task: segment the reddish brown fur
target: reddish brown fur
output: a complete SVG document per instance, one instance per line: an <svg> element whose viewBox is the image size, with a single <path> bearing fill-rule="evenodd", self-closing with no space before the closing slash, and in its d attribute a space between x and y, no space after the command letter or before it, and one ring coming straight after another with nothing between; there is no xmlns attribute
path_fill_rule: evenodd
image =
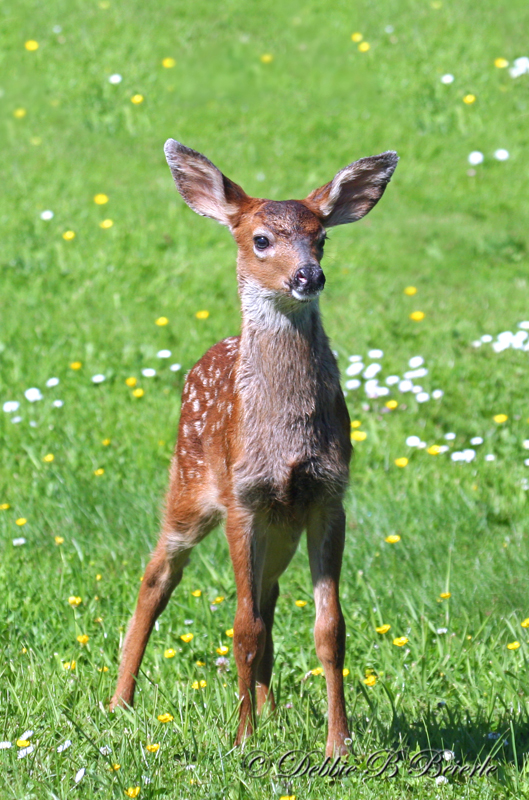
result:
<svg viewBox="0 0 529 800"><path fill-rule="evenodd" d="M267 700L274 707L271 679L273 656L272 629L279 579L293 555L302 533L306 529L316 608L315 645L327 679L329 714L327 754L346 752L348 731L343 688L345 630L338 589L345 531L342 497L346 487L351 452L349 418L339 381L338 369L321 324L316 290L307 291L300 282L299 269L308 266L318 277L325 227L366 212L380 197L397 161L393 153L362 160L346 168L331 182L302 201L277 202L250 198L200 154L170 140L165 149L179 190L190 207L229 226L239 247L237 270L243 315L241 335L216 343L188 373L183 394L178 440L172 466L161 536L142 583L137 608L125 639L118 682L111 706L132 704L139 666L152 628L180 579L192 548L224 518L237 589L233 647L238 674L241 703L237 744L253 731L256 682L258 711ZM260 252L255 241L267 236L266 252Z"/></svg>

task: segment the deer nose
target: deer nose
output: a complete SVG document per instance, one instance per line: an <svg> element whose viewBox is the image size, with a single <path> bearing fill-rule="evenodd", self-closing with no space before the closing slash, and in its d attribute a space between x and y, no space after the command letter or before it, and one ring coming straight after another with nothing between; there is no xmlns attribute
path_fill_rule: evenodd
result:
<svg viewBox="0 0 529 800"><path fill-rule="evenodd" d="M308 264L298 269L293 278L293 289L302 294L310 295L322 290L325 284L325 275L319 265Z"/></svg>

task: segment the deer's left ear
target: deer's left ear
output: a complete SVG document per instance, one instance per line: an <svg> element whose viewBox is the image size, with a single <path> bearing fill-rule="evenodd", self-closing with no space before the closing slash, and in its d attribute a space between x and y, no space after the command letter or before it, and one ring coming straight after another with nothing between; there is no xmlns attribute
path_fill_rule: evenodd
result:
<svg viewBox="0 0 529 800"><path fill-rule="evenodd" d="M379 155L360 159L344 168L327 184L313 191L303 202L321 219L326 228L359 220L369 212L382 196L399 160L395 151L388 151Z"/></svg>

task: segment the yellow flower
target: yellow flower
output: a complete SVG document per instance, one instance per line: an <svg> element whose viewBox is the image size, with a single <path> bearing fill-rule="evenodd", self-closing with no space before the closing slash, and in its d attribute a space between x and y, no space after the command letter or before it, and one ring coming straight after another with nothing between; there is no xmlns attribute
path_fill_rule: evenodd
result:
<svg viewBox="0 0 529 800"><path fill-rule="evenodd" d="M128 387L133 388L136 386L137 382L137 378L131 376L126 379L125 382Z"/></svg>
<svg viewBox="0 0 529 800"><path fill-rule="evenodd" d="M74 239L76 235L74 231L68 230L63 233L63 239L67 241L70 241Z"/></svg>
<svg viewBox="0 0 529 800"><path fill-rule="evenodd" d="M218 604L222 603L225 599L225 597L223 596L218 596L213 600L213 604Z"/></svg>
<svg viewBox="0 0 529 800"><path fill-rule="evenodd" d="M82 600L82 598L78 596L71 596L68 598L68 602L72 607L76 607L81 604Z"/></svg>
<svg viewBox="0 0 529 800"><path fill-rule="evenodd" d="M195 680L192 684L192 688L196 690L204 688L208 685L207 684L206 680Z"/></svg>
<svg viewBox="0 0 529 800"><path fill-rule="evenodd" d="M380 634L384 634L388 632L390 630L391 626L388 624L384 624L380 626L375 628L376 632Z"/></svg>
<svg viewBox="0 0 529 800"><path fill-rule="evenodd" d="M272 62L273 60L273 55L272 55L268 53L261 55L260 59L263 64L268 64Z"/></svg>
<svg viewBox="0 0 529 800"><path fill-rule="evenodd" d="M451 597L451 593L449 592L444 592L440 594L440 598L443 599L448 599Z"/></svg>
<svg viewBox="0 0 529 800"><path fill-rule="evenodd" d="M48 454L43 457L43 461L49 463L53 462L54 458L54 455L50 453L51 454Z"/></svg>
<svg viewBox="0 0 529 800"><path fill-rule="evenodd" d="M116 771L118 771L121 767L121 765L117 763L115 763L112 765L112 769Z"/></svg>
<svg viewBox="0 0 529 800"><path fill-rule="evenodd" d="M194 637L194 633L189 632L181 635L180 638L183 642L188 643L192 641Z"/></svg>
<svg viewBox="0 0 529 800"><path fill-rule="evenodd" d="M295 603L296 606L300 608L304 607L307 605L307 601L303 600L296 600Z"/></svg>
<svg viewBox="0 0 529 800"><path fill-rule="evenodd" d="M25 117L27 113L26 109L22 108L17 108L13 113L14 117L18 119Z"/></svg>
<svg viewBox="0 0 529 800"><path fill-rule="evenodd" d="M344 677L346 677L350 674L350 670L347 668L343 668L342 673Z"/></svg>
<svg viewBox="0 0 529 800"><path fill-rule="evenodd" d="M71 671L75 670L76 666L76 662L77 661L73 660L70 662L64 662L62 667L66 670L70 670Z"/></svg>
<svg viewBox="0 0 529 800"><path fill-rule="evenodd" d="M64 543L64 537L58 535L54 537L54 542L55 540L56 545L60 545Z"/></svg>
<svg viewBox="0 0 529 800"><path fill-rule="evenodd" d="M440 453L440 446L436 445L431 445L427 450L427 452L431 455L436 455Z"/></svg>
<svg viewBox="0 0 529 800"><path fill-rule="evenodd" d="M103 475L105 470L103 468L99 468L95 470L94 473L95 476L99 476Z"/></svg>
<svg viewBox="0 0 529 800"><path fill-rule="evenodd" d="M471 94L468 94L464 96L463 101L465 104L470 104L474 103L476 99L475 95Z"/></svg>
<svg viewBox="0 0 529 800"><path fill-rule="evenodd" d="M39 48L39 44L37 41L33 40L29 40L25 42L25 49L29 51L35 51Z"/></svg>
<svg viewBox="0 0 529 800"><path fill-rule="evenodd" d="M174 649L170 648L164 651L164 657L170 659L168 658L172 658L176 655L176 651Z"/></svg>
<svg viewBox="0 0 529 800"><path fill-rule="evenodd" d="M370 687L375 686L377 679L376 675L372 674L363 679L363 683L366 685Z"/></svg>
<svg viewBox="0 0 529 800"><path fill-rule="evenodd" d="M526 618L520 623L523 628L529 628L529 618Z"/></svg>
<svg viewBox="0 0 529 800"><path fill-rule="evenodd" d="M498 414L493 417L494 422L498 424L502 424L508 420L508 415L504 414Z"/></svg>
<svg viewBox="0 0 529 800"><path fill-rule="evenodd" d="M494 65L498 68L505 68L507 67L509 63L505 58L499 57L494 60Z"/></svg>
<svg viewBox="0 0 529 800"><path fill-rule="evenodd" d="M89 636L85 634L81 634L76 637L78 642L82 645L86 645L89 640Z"/></svg>
<svg viewBox="0 0 529 800"><path fill-rule="evenodd" d="M408 458L404 457L400 457L400 458L395 459L395 465L402 468L406 467L409 463Z"/></svg>
<svg viewBox="0 0 529 800"><path fill-rule="evenodd" d="M404 636L400 637L398 637L393 640L393 644L396 646L401 647L407 644L408 642L408 638Z"/></svg>
<svg viewBox="0 0 529 800"><path fill-rule="evenodd" d="M354 420L352 421L351 422L351 428L354 429L361 427L362 424L360 420Z"/></svg>
<svg viewBox="0 0 529 800"><path fill-rule="evenodd" d="M138 786L134 787L130 787L125 790L124 791L127 796L131 798L137 798L140 792L140 788L141 787Z"/></svg>
<svg viewBox="0 0 529 800"><path fill-rule="evenodd" d="M508 644L507 645L507 649L511 650L515 650L519 648L520 647L520 643L518 641L514 641Z"/></svg>
<svg viewBox="0 0 529 800"><path fill-rule="evenodd" d="M155 324L159 326L163 326L167 325L169 321L167 317L163 316L161 316L155 320Z"/></svg>
<svg viewBox="0 0 529 800"><path fill-rule="evenodd" d="M144 396L144 392L145 393L143 388L137 388L133 390L132 395L137 398L140 398Z"/></svg>
<svg viewBox="0 0 529 800"><path fill-rule="evenodd" d="M108 195L101 193L95 195L93 199L95 203L99 205L103 205L107 203L109 200Z"/></svg>
<svg viewBox="0 0 529 800"><path fill-rule="evenodd" d="M385 539L386 542L391 544L399 542L401 539L400 535L396 534L392 534L394 535L388 535Z"/></svg>
<svg viewBox="0 0 529 800"><path fill-rule="evenodd" d="M234 629L232 628L225 630L226 637L227 635L229 638L233 638L234 634Z"/></svg>
<svg viewBox="0 0 529 800"><path fill-rule="evenodd" d="M142 103L144 99L143 95L139 94L135 94L135 95L131 97L131 102L134 104L140 104Z"/></svg>
<svg viewBox="0 0 529 800"><path fill-rule="evenodd" d="M17 747L24 748L29 746L30 744L30 740L18 739L16 743Z"/></svg>
<svg viewBox="0 0 529 800"><path fill-rule="evenodd" d="M398 402L395 400L388 400L385 405L388 409L393 410L397 408L398 406Z"/></svg>
<svg viewBox="0 0 529 800"><path fill-rule="evenodd" d="M425 317L425 313L421 311L413 311L409 316L410 319L414 321L422 321Z"/></svg>
<svg viewBox="0 0 529 800"><path fill-rule="evenodd" d="M191 592L192 596L197 598L201 596L202 592L200 589L196 589Z"/></svg>
<svg viewBox="0 0 529 800"><path fill-rule="evenodd" d="M362 33L358 32L356 32L351 35L352 42L358 43L362 41L363 37Z"/></svg>
<svg viewBox="0 0 529 800"><path fill-rule="evenodd" d="M100 574L96 574L95 579L98 582L102 579L102 575Z"/></svg>
<svg viewBox="0 0 529 800"><path fill-rule="evenodd" d="M351 435L351 439L358 442L364 441L367 437L367 433L363 431L354 430Z"/></svg>
<svg viewBox="0 0 529 800"><path fill-rule="evenodd" d="M100 227L103 229L108 229L112 227L114 223L112 219L105 219L100 223Z"/></svg>
<svg viewBox="0 0 529 800"><path fill-rule="evenodd" d="M162 64L164 68L171 68L175 66L176 65L176 61L175 59L171 57L167 57L162 60Z"/></svg>
<svg viewBox="0 0 529 800"><path fill-rule="evenodd" d="M369 51L370 47L369 43L365 41L362 41L358 46L359 53L360 52L365 52Z"/></svg>
<svg viewBox="0 0 529 800"><path fill-rule="evenodd" d="M75 362L70 363L70 368L75 371L80 369L82 366L82 362L78 361L73 361Z"/></svg>
<svg viewBox="0 0 529 800"><path fill-rule="evenodd" d="M103 446L107 446L110 445L111 441L112 440L108 438L101 441Z"/></svg>
<svg viewBox="0 0 529 800"><path fill-rule="evenodd" d="M174 717L169 713L165 713L160 715L158 715L157 719L162 723L167 723L173 721Z"/></svg>
<svg viewBox="0 0 529 800"><path fill-rule="evenodd" d="M195 315L197 319L201 320L206 319L209 317L210 313L208 310L199 310L201 311L197 311Z"/></svg>
<svg viewBox="0 0 529 800"><path fill-rule="evenodd" d="M158 751L160 747L160 743L156 743L154 744L150 744L146 745L146 750L149 752L153 753Z"/></svg>
<svg viewBox="0 0 529 800"><path fill-rule="evenodd" d="M19 526L23 526L27 523L27 519L25 518L18 518L15 522L16 525Z"/></svg>
<svg viewBox="0 0 529 800"><path fill-rule="evenodd" d="M321 675L325 672L324 671L322 667L318 667L311 670L311 674L315 676Z"/></svg>
<svg viewBox="0 0 529 800"><path fill-rule="evenodd" d="M23 647L21 651L22 654L26 654L27 652L27 648L25 647Z"/></svg>
<svg viewBox="0 0 529 800"><path fill-rule="evenodd" d="M99 670L97 671L102 672L108 672L108 667L106 666L104 666L97 669Z"/></svg>
<svg viewBox="0 0 529 800"><path fill-rule="evenodd" d="M1 504L0 505L0 510L7 510L10 508L10 504L8 503L3 503Z"/></svg>
<svg viewBox="0 0 529 800"><path fill-rule="evenodd" d="M408 296L412 296L416 294L417 292L417 288L413 286L407 286L404 290L404 294Z"/></svg>
<svg viewBox="0 0 529 800"><path fill-rule="evenodd" d="M196 665L200 667L204 667L206 665L204 661L200 660L197 660L196 663Z"/></svg>
<svg viewBox="0 0 529 800"><path fill-rule="evenodd" d="M223 646L219 646L216 650L217 654L221 656L225 656L229 651L229 647L222 645Z"/></svg>

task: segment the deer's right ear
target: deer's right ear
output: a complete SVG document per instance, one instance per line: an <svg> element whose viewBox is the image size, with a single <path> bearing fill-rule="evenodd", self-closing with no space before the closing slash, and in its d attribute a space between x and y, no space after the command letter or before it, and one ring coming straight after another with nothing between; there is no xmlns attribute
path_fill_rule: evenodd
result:
<svg viewBox="0 0 529 800"><path fill-rule="evenodd" d="M184 200L190 208L200 215L209 217L231 229L247 196L242 188L223 175L214 164L201 154L172 139L168 139L164 147L164 152L178 190Z"/></svg>

